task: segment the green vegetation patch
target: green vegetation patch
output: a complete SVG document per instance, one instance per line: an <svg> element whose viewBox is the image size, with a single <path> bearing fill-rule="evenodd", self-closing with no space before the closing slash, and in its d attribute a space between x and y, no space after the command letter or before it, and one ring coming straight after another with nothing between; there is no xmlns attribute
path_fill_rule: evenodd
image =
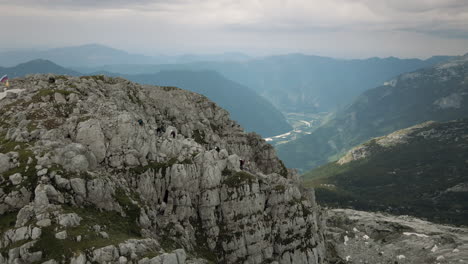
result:
<svg viewBox="0 0 468 264"><path fill-rule="evenodd" d="M130 197L126 194L125 190L121 188L117 188L114 197L125 212L126 215L128 219L127 224L128 222L128 230L129 234L138 235L140 235L140 229L137 224L137 221L140 215L140 209L138 205L134 203ZM134 198L133 200L137 201L138 199L136 194L134 194L132 198Z"/></svg>
<svg viewBox="0 0 468 264"><path fill-rule="evenodd" d="M165 176L166 174L166 169L177 163L177 159L175 158L173 158L168 161L169 162L163 163L156 163L158 162L150 163L145 166L138 166L130 169L130 173L131 172L135 174L141 174L151 169L157 172L157 171L161 170L162 175Z"/></svg>
<svg viewBox="0 0 468 264"><path fill-rule="evenodd" d="M208 144L205 140L205 135L204 131L196 130L194 130L193 133L194 140L198 143L202 145L207 144Z"/></svg>
<svg viewBox="0 0 468 264"><path fill-rule="evenodd" d="M17 152L19 156L18 161L20 165L3 173L3 176L6 180L10 176L16 173L21 173L23 180L21 184L15 187L11 185L7 186L3 186L5 191L8 192L14 188L18 188L25 187L32 189L36 184L38 179L37 176L37 172L35 168L37 162L33 153L33 152L27 148L31 146L27 143L6 140L5 137L0 135L0 153ZM32 161L30 164L26 164L31 157ZM6 181L6 183L10 181Z"/></svg>
<svg viewBox="0 0 468 264"><path fill-rule="evenodd" d="M196 257L205 259L209 261L209 263L217 263L217 257L215 253L209 248L208 243L208 239L206 235L207 234L205 230L203 228L202 223L200 219L196 219L198 220L194 223L192 223L192 225L195 229L195 233L196 243L195 243L193 252L192 252Z"/></svg>
<svg viewBox="0 0 468 264"><path fill-rule="evenodd" d="M178 87L170 86L161 86L161 88L165 91L169 91L180 90Z"/></svg>
<svg viewBox="0 0 468 264"><path fill-rule="evenodd" d="M76 92L59 89L41 89L33 96L33 100L37 100L38 101L42 98L40 97L48 96L52 96L56 93L63 94L61 95L67 96L73 93L77 93Z"/></svg>
<svg viewBox="0 0 468 264"><path fill-rule="evenodd" d="M247 184L251 185L252 184L256 182L256 177L249 173L244 171L241 171L233 173L233 172L226 169L224 170L223 170L222 174L227 177L224 178L223 183L224 184L232 188L240 187L241 186Z"/></svg>
<svg viewBox="0 0 468 264"><path fill-rule="evenodd" d="M54 225L42 229L42 234L32 251L43 251L43 257L46 259L54 259L56 260L67 259L77 253L84 252L88 249L98 248L110 245L116 245L132 238L141 238L140 234L135 232L134 227L137 225L130 220L129 217L122 217L119 213L112 211L101 211L93 207L78 208L77 207L63 207L67 213L73 212L78 214L82 219L80 226L67 228L67 239L61 240L55 238L55 234L60 231L54 231L58 226ZM103 232L107 232L110 238L104 238L98 233L94 231L93 226L100 225ZM81 236L81 240L79 243L76 239L77 236Z"/></svg>
<svg viewBox="0 0 468 264"><path fill-rule="evenodd" d="M132 103L142 106L143 104L143 103L140 99L138 95L136 90L129 89L127 92L127 94L129 98L132 102Z"/></svg>
<svg viewBox="0 0 468 264"><path fill-rule="evenodd" d="M90 76L82 76L78 77L81 79L90 80L98 81L99 80L103 82L105 82L105 76L103 75L92 75Z"/></svg>
<svg viewBox="0 0 468 264"><path fill-rule="evenodd" d="M8 212L10 213L6 213L0 216L0 233L2 233L2 234L9 229L14 228L15 226L17 215L18 212Z"/></svg>

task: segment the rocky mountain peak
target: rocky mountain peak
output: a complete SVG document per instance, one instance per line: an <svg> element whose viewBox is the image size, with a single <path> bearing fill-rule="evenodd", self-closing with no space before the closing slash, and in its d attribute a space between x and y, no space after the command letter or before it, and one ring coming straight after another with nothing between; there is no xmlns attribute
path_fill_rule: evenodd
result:
<svg viewBox="0 0 468 264"><path fill-rule="evenodd" d="M254 133L245 133L239 125L230 119L228 113L203 96L173 87L143 86L122 79L103 76L74 77L41 75L33 75L12 81L14 93L8 92L0 103L0 263L26 262L69 263L206 263L210 261L220 263L323 263L325 256L321 210L315 203L313 192L299 189L296 176L285 168L272 147Z"/></svg>

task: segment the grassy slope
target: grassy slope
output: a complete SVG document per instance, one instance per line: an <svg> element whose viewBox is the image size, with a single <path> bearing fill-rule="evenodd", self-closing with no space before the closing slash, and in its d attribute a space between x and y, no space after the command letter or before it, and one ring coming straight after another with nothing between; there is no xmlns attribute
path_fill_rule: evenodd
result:
<svg viewBox="0 0 468 264"><path fill-rule="evenodd" d="M456 129L456 137L452 134L442 139L424 139L424 137L413 137L409 143L387 148L380 147L374 140L365 143L372 148L374 153L369 157L342 165L335 162L327 164L303 175L306 187L315 187L318 201L325 205L336 207L351 207L363 210L384 210L399 214L409 214L427 218L434 221L447 223L460 224L468 224L468 193L442 192L460 183L468 181L468 121L461 121L438 124L434 124L422 130L434 129L438 131L445 131L449 129Z"/></svg>

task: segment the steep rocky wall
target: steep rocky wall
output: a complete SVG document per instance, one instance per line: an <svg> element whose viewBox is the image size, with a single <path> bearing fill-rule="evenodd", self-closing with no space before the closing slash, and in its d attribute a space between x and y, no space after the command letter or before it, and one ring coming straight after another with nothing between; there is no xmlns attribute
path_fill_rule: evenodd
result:
<svg viewBox="0 0 468 264"><path fill-rule="evenodd" d="M295 176L288 171L277 157L273 148L255 134L246 134L229 116L227 112L200 95L172 87L141 86L122 79L99 76L77 78L56 76L56 83L48 83L48 76L38 75L14 80L14 88L23 90L17 95L11 94L0 101L0 174L0 232L0 263L32 262L37 261L84 263L201 263L210 261L216 263L325 263L322 212L313 199L314 194L300 189ZM245 160L244 171L240 167L240 159Z"/></svg>

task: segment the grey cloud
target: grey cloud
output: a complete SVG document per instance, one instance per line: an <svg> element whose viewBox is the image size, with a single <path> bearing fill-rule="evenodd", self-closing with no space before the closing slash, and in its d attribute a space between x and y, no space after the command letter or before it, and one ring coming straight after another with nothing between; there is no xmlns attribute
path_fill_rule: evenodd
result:
<svg viewBox="0 0 468 264"><path fill-rule="evenodd" d="M468 2L464 0L402 0L347 0L364 4L373 10L386 12L390 11L406 13L418 13L432 11L445 11L463 12L468 10Z"/></svg>
<svg viewBox="0 0 468 264"><path fill-rule="evenodd" d="M190 0L130 0L132 1L126 0L14 0L14 3L10 0L0 0L0 5L5 4L17 6L36 7L59 9L61 8L84 9L91 9L95 8L102 9L118 9L122 8L135 9L143 9L148 6L167 5L178 5L186 3L192 1Z"/></svg>
<svg viewBox="0 0 468 264"><path fill-rule="evenodd" d="M135 50L142 46L157 47L176 48L184 53L189 48L210 50L214 48L222 49L228 47L233 50L243 47L248 50L254 47L260 50L276 48L293 52L299 50L330 51L334 49L341 54L348 52L371 53L377 50L398 50L399 54L429 54L431 49L439 52L444 49L463 50L467 48L468 20L468 0L204 0L0 0L0 9L10 7L11 11L0 16L0 24L11 24L15 27L7 27L7 35L14 36L0 42L0 48L31 43L43 45L56 45L97 42L122 48L131 46ZM64 38L56 38L39 34L45 28ZM388 52L387 55L399 55ZM355 43L352 49L350 43Z"/></svg>

